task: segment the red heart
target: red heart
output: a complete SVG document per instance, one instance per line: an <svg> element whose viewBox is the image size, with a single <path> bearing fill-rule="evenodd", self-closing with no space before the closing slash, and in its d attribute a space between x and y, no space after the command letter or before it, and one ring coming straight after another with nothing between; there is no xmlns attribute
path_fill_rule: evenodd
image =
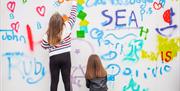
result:
<svg viewBox="0 0 180 91"><path fill-rule="evenodd" d="M45 6L39 6L35 8L37 9L36 10L40 16L44 16L45 14L45 10L46 10Z"/></svg>
<svg viewBox="0 0 180 91"><path fill-rule="evenodd" d="M7 8L12 12L14 12L15 6L16 6L16 2L12 1L9 1L7 4Z"/></svg>
<svg viewBox="0 0 180 91"><path fill-rule="evenodd" d="M160 3L155 2L154 1L153 6L155 10L160 10L162 8L162 4Z"/></svg>
<svg viewBox="0 0 180 91"><path fill-rule="evenodd" d="M11 26L12 29L16 31L15 32L19 33L18 32L19 28L20 25L18 21L16 23L12 23Z"/></svg>

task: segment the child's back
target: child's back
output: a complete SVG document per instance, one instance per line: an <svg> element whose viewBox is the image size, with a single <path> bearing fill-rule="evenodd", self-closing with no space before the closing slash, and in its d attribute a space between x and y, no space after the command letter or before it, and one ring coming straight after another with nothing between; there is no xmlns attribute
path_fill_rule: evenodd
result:
<svg viewBox="0 0 180 91"><path fill-rule="evenodd" d="M86 80L86 85L89 89L90 87L90 91L107 91L107 89L108 89L106 84L107 82L107 77L103 77L99 78L95 78L91 80Z"/></svg>
<svg viewBox="0 0 180 91"><path fill-rule="evenodd" d="M89 90L92 91L107 91L108 87L107 86L107 73L102 64L100 59L98 55L91 55L88 60L88 62L85 76L86 80L86 84L87 88L91 89Z"/></svg>

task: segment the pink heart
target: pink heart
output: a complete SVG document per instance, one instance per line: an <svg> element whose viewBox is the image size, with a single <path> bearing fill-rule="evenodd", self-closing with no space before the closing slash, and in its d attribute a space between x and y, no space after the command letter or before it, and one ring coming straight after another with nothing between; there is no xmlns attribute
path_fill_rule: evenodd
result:
<svg viewBox="0 0 180 91"><path fill-rule="evenodd" d="M160 3L155 2L154 1L153 6L155 10L160 10L162 8L162 4Z"/></svg>
<svg viewBox="0 0 180 91"><path fill-rule="evenodd" d="M7 8L12 12L14 12L15 6L16 6L16 2L12 1L9 1L7 4Z"/></svg>
<svg viewBox="0 0 180 91"><path fill-rule="evenodd" d="M36 10L40 16L44 16L45 14L45 10L46 10L45 6L39 6L35 8L37 9Z"/></svg>
<svg viewBox="0 0 180 91"><path fill-rule="evenodd" d="M16 31L15 32L19 33L18 32L19 28L20 25L18 21L16 23L12 23L11 26L12 29Z"/></svg>

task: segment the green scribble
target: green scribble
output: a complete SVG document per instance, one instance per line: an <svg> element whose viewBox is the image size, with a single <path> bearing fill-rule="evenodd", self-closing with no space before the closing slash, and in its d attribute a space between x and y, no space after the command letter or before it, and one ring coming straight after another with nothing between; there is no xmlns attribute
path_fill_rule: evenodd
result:
<svg viewBox="0 0 180 91"><path fill-rule="evenodd" d="M81 31L77 31L77 33L76 33L78 38L85 38L85 31L79 30Z"/></svg>
<svg viewBox="0 0 180 91"><path fill-rule="evenodd" d="M147 39L147 35L149 31L149 29L147 27L145 30L142 26L140 32L140 36L141 38L144 32L144 37L145 35L144 39L146 40Z"/></svg>
<svg viewBox="0 0 180 91"><path fill-rule="evenodd" d="M80 11L77 16L79 19L84 20L87 15L85 12L81 11Z"/></svg>
<svg viewBox="0 0 180 91"><path fill-rule="evenodd" d="M25 4L27 1L28 0L23 0L23 4Z"/></svg>

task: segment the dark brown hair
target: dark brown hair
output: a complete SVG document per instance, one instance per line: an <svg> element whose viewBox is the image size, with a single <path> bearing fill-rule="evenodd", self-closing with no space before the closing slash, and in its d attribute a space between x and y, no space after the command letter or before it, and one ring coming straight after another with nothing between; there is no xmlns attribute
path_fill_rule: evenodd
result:
<svg viewBox="0 0 180 91"><path fill-rule="evenodd" d="M85 77L87 79L93 79L97 77L103 77L107 76L107 73L102 64L100 59L98 55L94 54L93 54L89 56L87 66Z"/></svg>
<svg viewBox="0 0 180 91"><path fill-rule="evenodd" d="M49 22L48 31L47 29L48 42L50 45L54 45L58 44L61 40L62 33L63 31L64 21L61 15L57 12L53 14L50 19Z"/></svg>

